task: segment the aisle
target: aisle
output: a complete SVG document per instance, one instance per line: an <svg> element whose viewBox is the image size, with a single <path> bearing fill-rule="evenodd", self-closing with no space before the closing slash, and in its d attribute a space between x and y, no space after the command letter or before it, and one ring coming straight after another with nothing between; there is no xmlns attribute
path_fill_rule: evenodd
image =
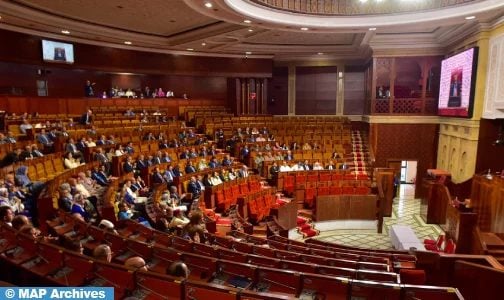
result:
<svg viewBox="0 0 504 300"><path fill-rule="evenodd" d="M414 185L401 185L400 197L394 198L392 216L384 219L384 226L382 235L376 232L376 221L339 221L323 222L317 223L317 229L321 230L320 235L315 238L330 242L339 243L352 246L381 249L393 249L389 237L389 227L396 224L408 225L414 230L418 238L422 240L426 238L431 239L436 239L438 235L442 232L441 228L437 225L426 224L421 218L419 214L420 210L420 200L414 198ZM301 235L292 234L291 238L302 240Z"/></svg>

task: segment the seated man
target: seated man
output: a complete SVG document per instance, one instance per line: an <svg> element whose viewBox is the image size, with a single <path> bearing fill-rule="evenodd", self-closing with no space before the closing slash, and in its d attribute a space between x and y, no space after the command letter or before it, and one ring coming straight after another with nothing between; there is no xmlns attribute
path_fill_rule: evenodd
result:
<svg viewBox="0 0 504 300"><path fill-rule="evenodd" d="M190 272L186 264L181 261L176 261L178 262L173 262L168 268L165 273L172 276L181 277L187 279L189 276Z"/></svg>
<svg viewBox="0 0 504 300"><path fill-rule="evenodd" d="M138 256L134 256L127 259L124 264L125 267L131 270L137 271L138 270L144 271L148 271L148 269L145 261L142 257Z"/></svg>
<svg viewBox="0 0 504 300"><path fill-rule="evenodd" d="M112 251L109 245L103 244L99 245L93 250L93 256L95 259L105 261L110 263L112 259Z"/></svg>
<svg viewBox="0 0 504 300"><path fill-rule="evenodd" d="M42 129L40 133L37 138L38 142L39 142L45 146L43 147L51 147L53 146L53 142L50 140L46 133L45 129Z"/></svg>

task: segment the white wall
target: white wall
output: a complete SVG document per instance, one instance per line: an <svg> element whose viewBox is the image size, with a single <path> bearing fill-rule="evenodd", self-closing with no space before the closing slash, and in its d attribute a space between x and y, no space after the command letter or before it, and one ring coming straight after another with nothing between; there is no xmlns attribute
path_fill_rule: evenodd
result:
<svg viewBox="0 0 504 300"><path fill-rule="evenodd" d="M406 176L406 180L404 180L408 183L413 183L417 174L417 161L407 161Z"/></svg>

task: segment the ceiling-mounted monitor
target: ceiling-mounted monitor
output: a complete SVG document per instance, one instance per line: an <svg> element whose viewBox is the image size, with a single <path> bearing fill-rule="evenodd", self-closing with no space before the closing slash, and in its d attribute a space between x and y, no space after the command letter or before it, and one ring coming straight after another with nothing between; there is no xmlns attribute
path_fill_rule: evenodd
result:
<svg viewBox="0 0 504 300"><path fill-rule="evenodd" d="M48 62L63 63L74 64L74 50L72 44L52 41L46 40L42 40L42 44L43 60Z"/></svg>
<svg viewBox="0 0 504 300"><path fill-rule="evenodd" d="M442 61L441 70L440 87L438 107L438 115L449 117L458 117L471 118L473 111L476 76L478 53L478 48L476 47L464 51L460 53L447 58Z"/></svg>

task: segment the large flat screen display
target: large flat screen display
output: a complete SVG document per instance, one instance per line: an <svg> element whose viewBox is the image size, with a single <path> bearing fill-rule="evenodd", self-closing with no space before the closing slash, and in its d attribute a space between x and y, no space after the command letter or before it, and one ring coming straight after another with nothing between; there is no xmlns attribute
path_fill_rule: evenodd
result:
<svg viewBox="0 0 504 300"><path fill-rule="evenodd" d="M62 63L66 63L70 64L74 63L74 56L73 45L71 44L59 42L50 41L46 40L42 40L42 44L43 58L44 61Z"/></svg>
<svg viewBox="0 0 504 300"><path fill-rule="evenodd" d="M440 90L438 108L438 115L442 116L471 118L472 116L476 75L477 58L478 54L478 48L472 48L443 60L441 68Z"/></svg>

